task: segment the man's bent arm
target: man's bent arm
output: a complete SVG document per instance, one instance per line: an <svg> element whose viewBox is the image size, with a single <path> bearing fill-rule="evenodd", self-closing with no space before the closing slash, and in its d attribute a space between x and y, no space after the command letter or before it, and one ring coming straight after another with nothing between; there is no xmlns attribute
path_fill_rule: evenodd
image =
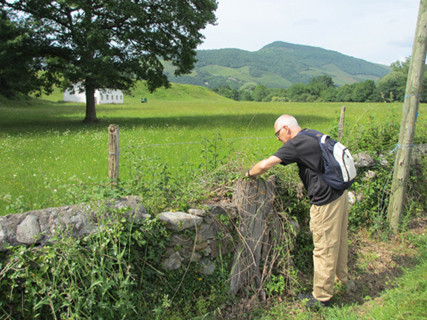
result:
<svg viewBox="0 0 427 320"><path fill-rule="evenodd" d="M269 158L262 160L259 162L254 166L246 173L246 177L255 177L262 174L266 172L271 168L281 163L282 161L281 159L275 156L270 156Z"/></svg>

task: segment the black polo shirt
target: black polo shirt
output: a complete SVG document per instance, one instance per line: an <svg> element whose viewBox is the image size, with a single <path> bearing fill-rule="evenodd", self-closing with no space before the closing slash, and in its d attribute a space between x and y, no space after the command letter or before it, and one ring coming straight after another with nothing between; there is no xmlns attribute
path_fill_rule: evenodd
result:
<svg viewBox="0 0 427 320"><path fill-rule="evenodd" d="M316 138L305 135L298 135L285 143L274 155L283 161L280 163L285 166L296 162L299 169L299 175L308 194L311 204L320 205L325 205L337 199L343 194L344 190L336 190L329 186L322 178L323 165L322 154L318 141Z"/></svg>

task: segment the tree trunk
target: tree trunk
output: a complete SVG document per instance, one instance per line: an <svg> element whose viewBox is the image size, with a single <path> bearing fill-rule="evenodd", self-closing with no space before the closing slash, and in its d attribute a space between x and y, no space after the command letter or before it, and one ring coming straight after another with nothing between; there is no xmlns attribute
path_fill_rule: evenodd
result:
<svg viewBox="0 0 427 320"><path fill-rule="evenodd" d="M261 288L272 263L270 258L270 253L276 245L279 235L283 233L278 214L274 211L273 204L276 192L273 178L266 181L258 179L247 181L238 181L235 186L235 190L233 194L233 204L237 207L240 219L239 232L240 241L234 259L229 292L234 295L244 286L250 285L253 291L258 292Z"/></svg>
<svg viewBox="0 0 427 320"><path fill-rule="evenodd" d="M427 48L427 0L422 0L420 3L415 39L413 47L405 95L404 110L403 110L397 154L394 167L393 181L391 191L391 196L388 211L388 222L394 233L398 233L399 229L401 215L404 209L406 191L409 175L410 161L415 131L415 125L419 107Z"/></svg>
<svg viewBox="0 0 427 320"><path fill-rule="evenodd" d="M97 118L96 112L95 97L95 88L91 86L86 84L85 90L86 96L86 116L83 122L88 123L94 123L99 122Z"/></svg>

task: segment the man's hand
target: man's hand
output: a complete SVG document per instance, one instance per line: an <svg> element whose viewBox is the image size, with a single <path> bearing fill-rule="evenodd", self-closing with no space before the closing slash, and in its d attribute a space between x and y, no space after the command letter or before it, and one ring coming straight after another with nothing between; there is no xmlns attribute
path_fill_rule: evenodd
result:
<svg viewBox="0 0 427 320"><path fill-rule="evenodd" d="M259 162L254 166L246 172L246 177L251 178L253 179L262 174L266 172L272 167L273 167L278 164L281 163L281 159L275 156L272 156Z"/></svg>
<svg viewBox="0 0 427 320"><path fill-rule="evenodd" d="M251 169L249 169L246 173L246 177L253 179L257 178L255 177L257 176L252 176L250 173Z"/></svg>

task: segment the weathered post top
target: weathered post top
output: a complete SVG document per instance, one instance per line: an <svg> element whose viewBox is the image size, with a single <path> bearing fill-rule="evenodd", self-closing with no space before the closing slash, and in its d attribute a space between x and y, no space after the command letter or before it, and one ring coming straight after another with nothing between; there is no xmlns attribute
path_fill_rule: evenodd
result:
<svg viewBox="0 0 427 320"><path fill-rule="evenodd" d="M108 128L109 136L109 144L108 167L108 177L113 181L119 180L119 156L120 152L119 143L119 126L114 124L110 124Z"/></svg>

